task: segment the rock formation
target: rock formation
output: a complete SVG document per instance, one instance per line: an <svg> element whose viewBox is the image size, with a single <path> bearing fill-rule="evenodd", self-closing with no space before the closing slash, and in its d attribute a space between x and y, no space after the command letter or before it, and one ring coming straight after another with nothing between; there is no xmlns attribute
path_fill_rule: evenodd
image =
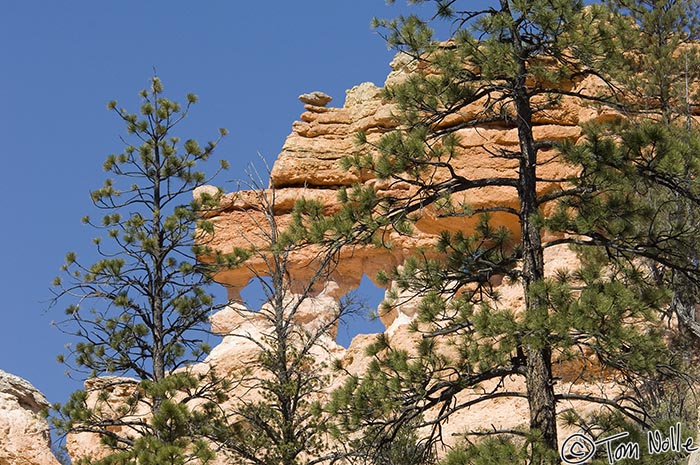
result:
<svg viewBox="0 0 700 465"><path fill-rule="evenodd" d="M339 160L357 150L356 133L363 130L370 142L397 125L392 106L382 98L382 89L371 83L365 83L348 90L344 106L340 108L325 107L326 101L314 104L311 96L319 93L305 94L301 100L306 103L300 120L295 123L272 169L270 183L275 195L274 213L278 226L283 227L291 222L291 212L295 201L302 197L318 200L331 212L335 208L337 189L359 182L375 186L380 196L407 190L408 186L380 181L365 173L342 170ZM337 286L335 294L339 296L357 287L364 274L373 280L377 272L399 265L421 245L433 243L436 234L443 230L471 231L476 221L472 218L441 217L430 206L421 211L412 237L391 235L392 250L369 247L356 247L345 252L330 280ZM489 124L457 130L463 152L452 164L474 177L494 175L516 177L517 162L491 156L497 149L518 147L517 129L505 124ZM263 246L258 229L264 216L258 207L258 194L247 190L223 195L219 209L209 217L217 229L209 245L228 253L236 247ZM534 132L537 140L548 141L578 140L581 135L580 122L612 118L616 114L609 110L602 110L575 97L565 96L557 106L534 115ZM455 202L464 201L474 208L497 205L518 207L515 190L493 187L456 195ZM256 273L265 274L263 263L252 261L249 266L220 272L216 279L228 288L230 299L240 300L240 292ZM292 279L305 280L304 271L315 253L311 250L294 255L290 263ZM461 113L443 121L441 127L450 127L483 112L483 105L478 102L465 108ZM571 167L552 161L543 164L540 173L542 178L557 179L571 172ZM400 55L392 63L393 70L385 84L396 83L412 71L407 60ZM520 229L511 216L493 213L492 225L508 227L517 238ZM601 84L594 78L587 78L575 83L566 83L567 90L596 89ZM542 182L537 186L541 193L561 188L557 182ZM388 329L399 316L400 311L380 316ZM540 157L544 160L552 159L553 150L541 150ZM410 320L410 315L403 315L401 323Z"/></svg>
<svg viewBox="0 0 700 465"><path fill-rule="evenodd" d="M319 201L329 213L335 210L337 189L359 183L374 185L381 196L411 189L401 184L391 184L375 179L367 173L342 170L339 159L356 151L356 133L362 130L371 142L397 126L392 105L382 99L382 89L371 83L365 83L348 90L343 108L326 107L326 99L317 101L309 94L301 97L305 110L293 127L271 172L270 186L265 195L274 196L274 217L280 228L290 223L293 203L302 197ZM356 288L364 274L373 280L377 272L399 266L422 245L432 244L440 230L471 231L476 220L468 218L442 218L430 206L421 210L412 237L390 234L391 249L358 246L344 252L327 283L333 291L321 290L317 295L332 300ZM516 177L517 162L491 156L500 149L518 149L517 129L503 122L457 130L462 150L453 166L473 177L498 176ZM219 209L209 216L216 229L209 245L228 253L236 247L266 246L258 227L266 222L259 206L259 192L241 191L223 195ZM567 95L557 106L536 114L534 132L537 140L554 142L566 140L577 141L581 136L580 122L605 120L618 115ZM456 414L444 428L443 436L452 442L451 435L463 431L466 425L481 425L508 428L528 425L527 401L522 400L506 400L480 405ZM225 336L224 343L212 352L209 363L226 367L225 371L253 355L244 345L235 343L235 332L250 331L255 322L241 321L233 308L215 315L212 320L215 330ZM390 338L395 345L409 349L415 336L408 331L407 325L416 315L416 301L408 301L379 316ZM215 278L228 289L230 299L241 305L240 292L255 275L267 275L264 261L252 259L246 267L221 271ZM474 208L487 207L495 205L517 207L517 197L513 190L493 187L456 195L455 202L464 201ZM332 352L349 372L360 373L368 363L364 349L375 339L371 335L358 335L346 351L328 340ZM578 259L566 246L546 250L546 272L552 276L558 269L575 267ZM290 280L302 282L308 278L309 264L313 263L316 251L311 248L291 257L289 265ZM572 168L554 160L551 149L539 152L543 163L540 173L541 178L556 179L571 173ZM516 309L524 307L521 285L502 283L500 287L501 305ZM439 124L446 129L472 118L484 110L484 105L479 101ZM387 79L387 85L400 80L412 71L408 61L399 55L392 64L393 71ZM591 387L562 371L560 389L584 392ZM520 227L510 216L493 213L492 224L509 228L517 239ZM601 84L592 77L565 84L572 91L597 88ZM561 188L556 182L543 182L537 186L540 194Z"/></svg>
<svg viewBox="0 0 700 465"><path fill-rule="evenodd" d="M0 370L0 465L59 465L51 450L51 443L48 423L41 412L50 406L44 396L26 380Z"/></svg>
<svg viewBox="0 0 700 465"><path fill-rule="evenodd" d="M319 91L299 96L305 110L292 129L271 171L270 188L263 192L272 203L275 222L281 229L290 224L292 209L296 200L303 198L318 200L330 213L337 207L336 190L359 182L375 186L380 196L408 190L409 186L385 183L366 173L342 170L339 159L356 151L355 135L362 130L370 141L397 126L392 105L383 100L381 89L370 82L348 89L344 105L340 108L326 107L332 98ZM340 297L358 287L363 275L375 280L377 272L399 266L421 246L433 243L437 233L445 229L468 231L474 227L474 218L442 218L431 208L424 208L415 224L415 233L410 237L391 234L392 249L356 246L343 252L336 267L321 285L314 288L307 306L298 319L300 324L309 325L335 311ZM252 364L259 350L247 337L265 332L265 322L255 317L243 318L241 292L253 278L269 274L262 257L254 257L244 266L219 272L215 279L227 288L231 305L212 317L212 330L225 338L212 352L205 363L225 374L232 374ZM209 246L226 253L237 247L248 248L252 245L264 249L268 244L260 225L267 225L266 212L260 208L260 192L242 191L223 195L218 208L207 214L216 229L207 239ZM462 152L454 166L475 177L494 175L516 177L516 161L490 156L499 149L518 148L517 130L506 124L491 124L457 130ZM603 109L572 96L564 96L556 107L537 113L534 118L534 135L540 141L577 141L581 136L580 122L606 120L618 116L614 111ZM521 400L497 400L458 412L444 427L443 436L451 442L468 425L514 428L528 423L527 401ZM347 349L338 346L330 336L322 340L324 362L336 358L350 373L361 373L368 364L365 348L375 339L370 335L357 335ZM416 302L409 301L380 316L392 343L408 349L414 336L406 327L416 314ZM515 191L493 187L458 195L455 201L465 201L475 208L497 205L518 207ZM309 279L317 251L309 247L290 257L288 269L292 287ZM551 277L558 269L575 267L578 259L566 246L546 250L546 271ZM556 179L571 173L572 168L552 159L553 150L541 150L542 178ZM516 309L523 307L523 292L519 284L495 283L500 285L501 305ZM439 124L445 128L459 124L484 111L483 103L477 102ZM559 388L577 392L589 392L593 388L561 368ZM386 84L397 82L413 71L405 58L399 55L393 62ZM494 213L491 224L508 227L516 238L520 233L518 225L508 216ZM571 91L596 89L602 84L590 77L576 82L563 83ZM100 448L92 437L72 442L78 455ZM556 182L541 182L537 188L541 194L561 188ZM218 195L217 188L205 187L194 194ZM334 379L329 389L339 386L343 379Z"/></svg>
<svg viewBox="0 0 700 465"><path fill-rule="evenodd" d="M385 132L397 127L392 105L382 99L382 89L371 83L365 83L348 90L344 105L339 108L327 107L327 101L314 101L307 96L300 99L305 105L299 121L293 123L292 129L272 169L269 193L275 196L274 212L277 223L282 227L289 223L294 201L302 197L318 200L330 212L335 209L337 189L359 183L375 186L380 196L410 187L381 181L366 173L342 170L339 160L357 150L356 133L363 130L370 142L375 141ZM475 220L467 218L442 218L431 207L421 210L412 237L390 235L392 248L355 247L343 254L329 281L335 291L325 298L335 298L357 287L364 274L373 280L377 272L399 266L422 245L432 244L440 230L472 230ZM518 149L517 128L504 124L491 123L457 130L462 151L454 163L455 167L475 178L489 176L516 176L517 161L492 157L500 149ZM223 196L219 210L210 217L217 227L211 245L225 252L252 244L263 247L255 228L263 221L253 192L236 192ZM619 113L573 96L563 96L556 107L536 113L533 118L535 139L541 141L578 141L582 135L581 124L590 121L602 122L619 117ZM443 437L452 444L468 426L503 428L527 427L529 416L527 402L523 399L500 399L455 413L443 427ZM407 328L417 311L415 300L406 302L379 316L393 345L410 350L415 336ZM362 334L354 338L346 351L329 341L332 354L340 359L343 367L351 373L361 373L369 362L364 350L376 337ZM474 208L496 205L518 207L515 191L494 187L456 196L455 202L464 201ZM594 385L579 378L580 371L571 366L557 366L558 389L575 393L616 392L615 385L601 382ZM222 271L216 279L228 289L229 297L240 304L240 292L255 274L266 274L263 263L253 261L248 268ZM552 276L558 269L575 269L579 260L565 245L545 250L546 275ZM563 164L554 157L554 149L539 151L542 162L539 173L542 178L559 179L572 173L572 167ZM502 297L500 305L518 310L524 306L522 287L518 284L497 283ZM307 277L306 266L314 261L314 250L296 254L289 264L291 279L302 281ZM444 129L471 119L485 110L482 102L476 102L440 123ZM572 95L578 91L591 94L602 90L602 82L593 76L578 81L561 83ZM413 71L409 60L400 55L393 62L385 86L403 79ZM226 311L212 318L221 335L241 329L245 323L228 324ZM214 349L210 363L231 364L230 357L236 358L234 346ZM517 239L520 233L519 227L510 216L493 213L492 224L509 228ZM560 189L561 185L555 182L542 182L537 185L540 194ZM590 410L592 406L573 402L560 408L574 407L582 413ZM515 380L506 388L522 389L521 381ZM700 463L700 455L695 452L690 463ZM457 402L466 401L470 394L463 392ZM343 379L336 379L329 389L339 386ZM562 440L570 432L563 428L560 433Z"/></svg>

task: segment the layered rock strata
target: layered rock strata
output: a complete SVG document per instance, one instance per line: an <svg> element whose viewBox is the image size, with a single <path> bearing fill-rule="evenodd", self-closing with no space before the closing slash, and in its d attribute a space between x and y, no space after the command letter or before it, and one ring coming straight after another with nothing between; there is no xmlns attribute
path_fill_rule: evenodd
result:
<svg viewBox="0 0 700 465"><path fill-rule="evenodd" d="M356 135L361 130L369 141L375 141L385 132L397 127L393 106L382 98L382 89L371 83L365 83L348 90L343 108L327 107L328 99L316 101L310 97L319 92L300 96L305 110L293 127L271 171L270 188L264 195L274 199L274 216L279 229L290 223L294 202L301 198L318 200L330 212L337 208L337 190L358 183L375 186L378 195L405 195L411 189L408 185L375 179L370 174L341 168L340 160L358 150ZM391 233L385 238L392 248L354 247L344 252L329 280L334 286L334 298L357 287L364 274L373 280L378 271L400 265L420 247L434 243L437 234L444 230L469 232L475 227L475 218L442 215L430 206L418 212L414 235L409 237ZM518 150L517 129L506 120L502 123L491 123L456 130L461 151L452 162L457 172L470 178L497 177L517 177L517 161L493 156L503 150ZM242 191L223 195L219 210L210 217L217 229L209 245L224 252L230 252L236 247L265 246L259 225L266 224L264 212L260 211L260 193ZM535 114L533 118L535 139L544 142L577 141L581 136L581 122L606 120L618 116L614 111L603 109L574 97L564 96L557 105ZM475 209L496 206L518 207L517 192L512 188L489 187L453 195L455 204L463 202ZM231 299L239 300L241 291L256 274L266 275L263 260L252 260L248 266L220 272L216 279L228 288ZM572 168L556 160L554 149L540 151L541 165L537 174L543 179L561 179L571 174ZM303 282L308 278L308 265L313 261L316 251L310 248L292 256L289 263L291 279ZM440 129L456 126L485 112L485 102L477 102L439 123ZM408 60L400 55L392 62L392 70L385 85L396 83L415 71ZM566 91L594 93L603 84L592 77L562 84ZM492 213L491 225L508 227L517 240L520 232L517 220L508 214ZM403 317L401 308L380 317L388 329L401 316L401 323L408 321L414 312L407 304ZM537 184L540 195L560 188L562 183L551 181Z"/></svg>
<svg viewBox="0 0 700 465"><path fill-rule="evenodd" d="M358 183L374 186L379 195L406 195L411 186L374 179L369 173L342 170L340 160L358 150L356 135L361 130L372 143L384 133L397 127L393 106L382 98L382 89L371 83L364 83L347 91L344 105L339 108L327 107L329 99L313 100L314 93L300 97L305 110L293 127L271 172L270 188L261 194L274 201L272 209L277 227L283 228L290 223L293 205L300 198L318 200L329 213L337 209L337 190ZM390 234L385 238L393 247L384 248L356 246L343 252L336 267L314 295L328 300L330 310L334 309L333 300L356 288L364 274L373 280L378 272L399 266L422 246L431 245L442 230L471 232L476 222L474 218L442 216L431 207L425 207L418 213L413 236ZM504 150L519 150L517 128L505 120L456 130L461 151L452 163L457 172L471 178L492 176L517 178L517 161L494 156ZM228 253L236 247L266 247L259 225L266 224L264 212L260 210L260 192L243 191L224 195L218 211L210 217L216 228L210 246ZM557 105L535 114L533 130L536 140L554 143L566 140L576 142L582 135L581 122L606 120L620 116L613 111L600 108L575 97L563 97ZM504 400L476 405L454 415L442 432L449 442L459 441L459 433L469 426L508 428L527 426L529 416L526 400ZM213 317L214 329L224 336L224 343L213 351L209 363L225 366L228 373L244 354L255 356L233 336L255 322L242 322L233 308ZM416 299L407 299L379 316L393 345L411 350L416 335L407 329L417 313ZM519 207L515 189L490 187L455 195L453 201L466 203L474 209L496 206ZM215 278L227 288L231 299L241 306L240 293L256 275L268 274L264 260L252 259L246 267L223 271ZM375 336L358 335L346 351L331 341L325 342L348 372L361 374L369 361L364 351ZM539 176L543 179L558 180L572 174L572 167L562 164L551 147L540 152ZM308 279L317 251L310 247L290 257L288 268L291 281L302 283ZM577 267L577 258L566 246L546 250L546 273L551 276L559 269ZM517 310L524 307L522 286L498 281L501 298L498 305ZM485 102L476 102L439 123L440 128L455 127L486 112ZM579 372L561 367L559 389L584 393L594 388L578 378ZM396 83L415 71L407 60L398 55L385 85ZM603 85L593 77L575 82L562 83L567 91L594 93ZM517 220L505 214L493 213L492 225L507 227L516 239L521 234ZM538 183L539 195L563 188L557 180ZM510 380L505 389L523 390L519 380ZM457 402L467 401L473 393L463 392ZM335 379L329 390L340 385L343 379ZM505 106L501 111L513 111Z"/></svg>
<svg viewBox="0 0 700 465"><path fill-rule="evenodd" d="M294 203L301 198L318 200L328 213L337 210L337 189L359 183L374 186L379 195L406 195L411 186L379 180L364 172L342 170L340 159L357 151L356 134L361 130L369 141L376 141L384 132L397 128L394 107L382 98L382 89L371 83L365 83L348 90L343 107L328 107L331 97L319 91L299 96L305 110L293 127L272 169L269 188L262 191L241 191L223 195L219 207L208 215L215 228L214 234L206 238L208 246L225 253L239 248L265 250L268 245L270 224L282 230L291 223ZM377 273L400 265L421 247L433 244L439 232L445 230L471 232L475 224L474 218L442 216L429 206L418 212L413 236L387 235L392 248L355 246L344 250L332 271L313 287L303 309L296 315L297 323L306 328L316 327L336 312L341 296L358 287L363 276L374 279ZM224 341L214 349L202 367L214 367L222 374L231 376L254 365L259 349L253 341L270 330L268 323L246 308L240 293L252 280L270 274L264 253L251 259L244 266L219 272L215 279L228 289L230 306L212 317L212 328ZM506 120L456 130L461 150L453 164L457 171L471 178L492 176L516 178L517 161L493 156L503 150L518 150L517 128ZM558 142L567 140L575 142L581 137L581 123L616 118L618 114L572 96L565 96L554 106L535 114L533 132L538 141ZM529 414L526 400L503 400L478 405L458 412L443 426L443 435L450 442L456 442L466 427L516 428L527 425ZM364 349L376 339L374 335L357 335L346 350L337 345L330 334L319 341L318 360L326 367L335 359L350 373L362 373L369 362ZM417 301L409 299L379 316L393 345L410 350L416 335L407 329L417 312ZM290 255L286 270L292 298L314 275L318 250L309 247ZM454 201L467 203L474 209L495 206L518 207L517 193L512 189L492 187L455 195ZM583 393L615 387L598 384L594 387L578 377L578 371L557 366L559 380L558 389ZM539 174L543 179L560 179L572 174L572 168L556 160L554 149L541 150ZM559 269L576 267L577 257L564 246L545 250L546 272L550 277ZM499 305L517 310L523 307L523 292L519 284L496 281L501 295ZM477 102L439 123L442 129L454 127L486 112L485 102ZM385 85L396 83L415 71L407 59L399 55L394 61ZM603 85L593 77L578 81L561 83L567 91L595 94ZM508 227L517 240L520 226L506 214L493 213L492 225ZM74 449L82 454L100 449L94 438L84 437L74 441ZM538 183L538 192L542 194L563 188L558 181ZM194 194L218 195L218 189L208 185ZM344 380L329 373L329 392ZM520 381L512 380L505 388L521 389ZM475 393L463 392L457 402L467 401ZM261 208L261 201L270 205L269 209Z"/></svg>

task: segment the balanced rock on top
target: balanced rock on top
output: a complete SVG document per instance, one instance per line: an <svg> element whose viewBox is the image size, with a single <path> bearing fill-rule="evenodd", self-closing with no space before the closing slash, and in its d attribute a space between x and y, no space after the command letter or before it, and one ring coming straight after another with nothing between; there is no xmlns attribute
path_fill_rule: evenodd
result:
<svg viewBox="0 0 700 465"><path fill-rule="evenodd" d="M319 91L314 91L314 92L303 94L298 97L301 102L308 105L319 106L323 107L327 105L333 99L328 95Z"/></svg>

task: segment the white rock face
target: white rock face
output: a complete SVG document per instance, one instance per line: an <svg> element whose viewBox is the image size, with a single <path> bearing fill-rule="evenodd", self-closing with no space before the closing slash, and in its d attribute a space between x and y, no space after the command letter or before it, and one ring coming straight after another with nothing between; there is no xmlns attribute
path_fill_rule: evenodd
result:
<svg viewBox="0 0 700 465"><path fill-rule="evenodd" d="M0 465L59 465L50 448L50 437L48 423L40 412L49 405L44 396L26 380L0 370Z"/></svg>

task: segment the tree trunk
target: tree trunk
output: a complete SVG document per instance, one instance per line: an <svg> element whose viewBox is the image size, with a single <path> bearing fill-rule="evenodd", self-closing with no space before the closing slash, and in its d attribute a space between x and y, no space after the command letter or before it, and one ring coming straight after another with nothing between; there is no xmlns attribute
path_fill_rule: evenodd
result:
<svg viewBox="0 0 700 465"><path fill-rule="evenodd" d="M164 334L165 330L163 317L164 309L163 295L164 289L164 273L163 266L165 242L161 225L161 169L162 161L157 138L154 144L154 160L155 172L153 181L153 214L152 237L156 239L156 246L152 254L153 264L152 288L150 289L152 302L153 334L153 381L160 382L165 378L165 349ZM153 411L158 413L163 399L156 395L153 400Z"/></svg>
<svg viewBox="0 0 700 465"><path fill-rule="evenodd" d="M532 444L531 465L558 463L557 456L558 447L556 421L556 409L551 368L551 349L545 324L548 318L548 307L531 294L532 285L544 279L544 265L541 230L535 221L538 209L536 182L537 151L532 131L532 112L525 84L525 72L524 63L521 77L515 84L515 101L521 154L519 166L519 199L520 203L521 241L523 256L523 283L527 316L542 325L526 336L525 351L527 361L526 368L526 384L530 415L530 431L538 437L538 441Z"/></svg>

